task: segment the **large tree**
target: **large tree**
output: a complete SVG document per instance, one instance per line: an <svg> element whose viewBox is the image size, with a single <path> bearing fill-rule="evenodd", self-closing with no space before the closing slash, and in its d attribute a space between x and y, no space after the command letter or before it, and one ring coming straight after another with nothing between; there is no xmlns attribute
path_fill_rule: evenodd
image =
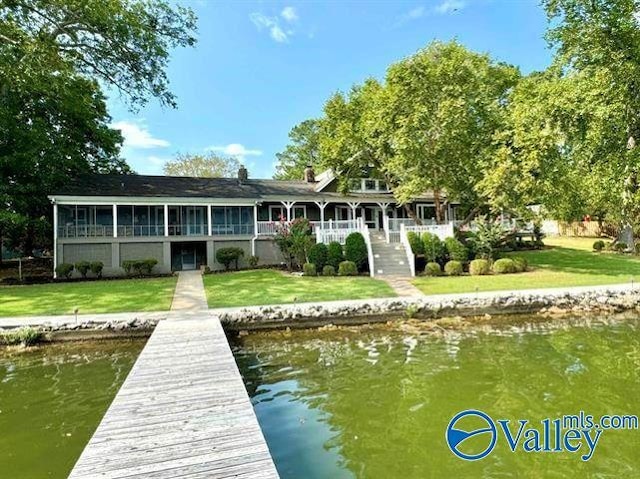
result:
<svg viewBox="0 0 640 479"><path fill-rule="evenodd" d="M308 119L293 127L289 133L289 143L283 151L276 154L277 161L275 178L284 180L295 179L302 179L304 171L307 166L322 167L319 140L320 129L319 124L320 122L316 119Z"/></svg>
<svg viewBox="0 0 640 479"><path fill-rule="evenodd" d="M164 105L175 106L175 98L168 88L166 69L170 48L194 44L195 17L191 11L162 0L6 0L0 4L0 207L23 218L19 222L27 225L24 234L23 249L29 251L33 245L37 222L48 221L51 209L45 196L67 181L71 181L87 172L129 171L126 163L118 157L122 137L118 131L112 129L101 85L117 90L134 110L151 98L157 98Z"/></svg>
<svg viewBox="0 0 640 479"><path fill-rule="evenodd" d="M166 163L163 168L165 174L172 176L207 177L211 178L220 177L235 177L241 164L236 158L230 157L223 157L210 153L205 155L197 154L180 154L173 160Z"/></svg>

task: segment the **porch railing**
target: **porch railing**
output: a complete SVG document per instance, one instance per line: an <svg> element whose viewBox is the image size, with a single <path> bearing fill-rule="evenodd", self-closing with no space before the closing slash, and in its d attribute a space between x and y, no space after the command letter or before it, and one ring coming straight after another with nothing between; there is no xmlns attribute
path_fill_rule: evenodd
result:
<svg viewBox="0 0 640 479"><path fill-rule="evenodd" d="M345 244L347 235L357 231L361 232L368 228L365 224L363 218L358 218L355 220L344 220L329 222L325 220L325 228L319 228L315 231L317 243L323 243L327 244L331 242L338 242L341 244Z"/></svg>
<svg viewBox="0 0 640 479"><path fill-rule="evenodd" d="M159 236L164 236L164 224L161 225L118 225L117 229L119 237L136 237Z"/></svg>
<svg viewBox="0 0 640 479"><path fill-rule="evenodd" d="M360 218L356 220L325 220L324 222L318 221L309 221L313 231L316 235L319 230L338 230L353 231L358 229L360 224ZM257 232L258 236L273 236L278 232L281 222L277 221L257 221ZM290 222L286 222L285 224L290 224Z"/></svg>
<svg viewBox="0 0 640 479"><path fill-rule="evenodd" d="M106 237L113 236L113 225L65 225L58 227L58 237L65 238L78 238L101 237Z"/></svg>
<svg viewBox="0 0 640 479"><path fill-rule="evenodd" d="M428 232L436 235L442 240L454 236L454 226L453 222L448 222L450 223L445 224L410 226L403 225L403 229L405 234L410 231L415 232L420 234Z"/></svg>
<svg viewBox="0 0 640 479"><path fill-rule="evenodd" d="M170 224L168 227L168 232L169 236L201 236L208 235L208 229L206 224Z"/></svg>

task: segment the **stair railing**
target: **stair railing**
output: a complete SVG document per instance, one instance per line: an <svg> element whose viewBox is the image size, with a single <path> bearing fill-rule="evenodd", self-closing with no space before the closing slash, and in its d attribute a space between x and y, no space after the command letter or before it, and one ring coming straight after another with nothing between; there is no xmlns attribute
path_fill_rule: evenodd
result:
<svg viewBox="0 0 640 479"><path fill-rule="evenodd" d="M407 232L405 224L400 223L400 241L405 251L410 269L411 275L413 277L415 277L415 257L410 244L407 237Z"/></svg>
<svg viewBox="0 0 640 479"><path fill-rule="evenodd" d="M367 249L369 269L370 271L370 277L374 277L375 269L374 262L374 258L369 228L362 220L360 223L360 231L364 238Z"/></svg>

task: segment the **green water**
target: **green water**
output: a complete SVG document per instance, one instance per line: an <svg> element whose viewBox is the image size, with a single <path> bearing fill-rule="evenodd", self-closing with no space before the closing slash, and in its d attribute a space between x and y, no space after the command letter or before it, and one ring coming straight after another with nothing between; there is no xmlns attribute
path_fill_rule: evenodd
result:
<svg viewBox="0 0 640 479"><path fill-rule="evenodd" d="M509 319L463 327L444 322L439 326L402 325L285 333L253 334L239 339L234 351L277 468L283 478L422 478L511 477L540 478L591 477L595 478L640 477L640 430L603 431L593 456L587 463L569 452L539 453L511 452L504 437L500 435L494 451L482 460L466 463L452 454L445 443L445 430L452 417L462 409L480 409L495 419L529 419L540 428L540 419L585 411L596 416L604 414L640 414L640 335L637 318L601 318L557 320L550 324L535 318Z"/></svg>
<svg viewBox="0 0 640 479"><path fill-rule="evenodd" d="M28 350L16 350L0 349L0 477L16 479L43 478L66 478L144 345L144 340L71 343L49 345Z"/></svg>

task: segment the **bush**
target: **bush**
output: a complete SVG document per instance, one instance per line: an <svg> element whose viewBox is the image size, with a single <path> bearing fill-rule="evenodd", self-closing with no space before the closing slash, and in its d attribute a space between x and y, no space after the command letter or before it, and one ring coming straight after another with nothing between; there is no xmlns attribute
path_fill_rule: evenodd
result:
<svg viewBox="0 0 640 479"><path fill-rule="evenodd" d="M527 271L528 267L528 263L526 259L522 257L513 257L512 259L515 265L515 272L522 272Z"/></svg>
<svg viewBox="0 0 640 479"><path fill-rule="evenodd" d="M343 261L339 264L338 275L341 276L353 276L357 275L357 267L355 263L351 261L345 260L347 261Z"/></svg>
<svg viewBox="0 0 640 479"><path fill-rule="evenodd" d="M445 273L449 276L458 276L462 275L463 271L463 266L461 262L456 260L449 260L445 265L444 269Z"/></svg>
<svg viewBox="0 0 640 479"><path fill-rule="evenodd" d="M598 240L593 243L593 250L597 252L601 252L605 247L605 244L603 240Z"/></svg>
<svg viewBox="0 0 640 479"><path fill-rule="evenodd" d="M341 244L337 242L330 242L328 246L328 252L327 263L332 266L337 270L339 267L340 263L344 261L343 249Z"/></svg>
<svg viewBox="0 0 640 479"><path fill-rule="evenodd" d="M623 252L627 250L627 244L623 242L617 242L619 243L615 243L613 246L614 251L621 252Z"/></svg>
<svg viewBox="0 0 640 479"><path fill-rule="evenodd" d="M154 258L148 258L150 259L134 260L128 260L122 261L122 267L128 276L135 275L139 276L150 275L153 269L157 264L158 260Z"/></svg>
<svg viewBox="0 0 640 479"><path fill-rule="evenodd" d="M90 270L97 278L101 278L104 266L103 262L99 261L95 261L90 263Z"/></svg>
<svg viewBox="0 0 640 479"><path fill-rule="evenodd" d="M303 266L303 275L306 276L317 276L316 264L312 263L304 263Z"/></svg>
<svg viewBox="0 0 640 479"><path fill-rule="evenodd" d="M508 274L516 272L516 265L514 261L510 258L502 258L495 261L492 267L493 272L496 274Z"/></svg>
<svg viewBox="0 0 640 479"><path fill-rule="evenodd" d="M77 261L74 266L76 271L77 271L81 274L82 278L86 278L88 273L90 269L90 263L87 261Z"/></svg>
<svg viewBox="0 0 640 479"><path fill-rule="evenodd" d="M316 268L321 271L327 263L328 259L328 249L326 245L322 243L317 243L310 248L308 256L309 262L315 264Z"/></svg>
<svg viewBox="0 0 640 479"><path fill-rule="evenodd" d="M259 262L259 257L254 255L252 255L248 257L247 260L248 265L252 268L256 268Z"/></svg>
<svg viewBox="0 0 640 479"><path fill-rule="evenodd" d="M425 267L425 274L429 276L437 276L441 275L442 271L439 263L433 262L428 262Z"/></svg>
<svg viewBox="0 0 640 479"><path fill-rule="evenodd" d="M331 265L325 265L322 271L322 275L325 276L334 276L336 275L336 271L334 267Z"/></svg>
<svg viewBox="0 0 640 479"><path fill-rule="evenodd" d="M468 251L464 244L460 241L453 237L445 238L445 246L449 260L459 262L466 262L468 259Z"/></svg>
<svg viewBox="0 0 640 479"><path fill-rule="evenodd" d="M225 270L229 270L232 263L236 264L235 265L235 269L238 270L238 262L240 258L244 255L244 251L240 248L236 247L224 247L226 248L221 248L216 251L216 261L224 266Z"/></svg>
<svg viewBox="0 0 640 479"><path fill-rule="evenodd" d="M422 235L422 239L424 251L425 260L428 262L439 262L443 260L445 255L445 249L443 244L439 237L434 234L426 232Z"/></svg>
<svg viewBox="0 0 640 479"><path fill-rule="evenodd" d="M410 230L407 234L407 239L414 255L424 255L424 246L419 234Z"/></svg>
<svg viewBox="0 0 640 479"><path fill-rule="evenodd" d="M57 266L55 270L58 276L62 276L63 278L68 279L70 278L72 274L74 269L74 265L70 263L62 263Z"/></svg>
<svg viewBox="0 0 640 479"><path fill-rule="evenodd" d="M15 345L20 344L24 346L31 346L41 341L44 335L43 332L37 329L28 326L26 327L22 327L18 329L0 332L0 344L7 345Z"/></svg>
<svg viewBox="0 0 640 479"><path fill-rule="evenodd" d="M133 273L134 265L135 261L131 260L125 260L121 263L126 275L129 276Z"/></svg>
<svg viewBox="0 0 640 479"><path fill-rule="evenodd" d="M345 243L345 260L353 262L359 271L366 269L368 262L368 252L365 240L362 234L358 232L353 232L347 236Z"/></svg>
<svg viewBox="0 0 640 479"><path fill-rule="evenodd" d="M469 267L469 273L472 275L485 275L489 274L490 270L490 262L485 259L476 259L471 261Z"/></svg>

